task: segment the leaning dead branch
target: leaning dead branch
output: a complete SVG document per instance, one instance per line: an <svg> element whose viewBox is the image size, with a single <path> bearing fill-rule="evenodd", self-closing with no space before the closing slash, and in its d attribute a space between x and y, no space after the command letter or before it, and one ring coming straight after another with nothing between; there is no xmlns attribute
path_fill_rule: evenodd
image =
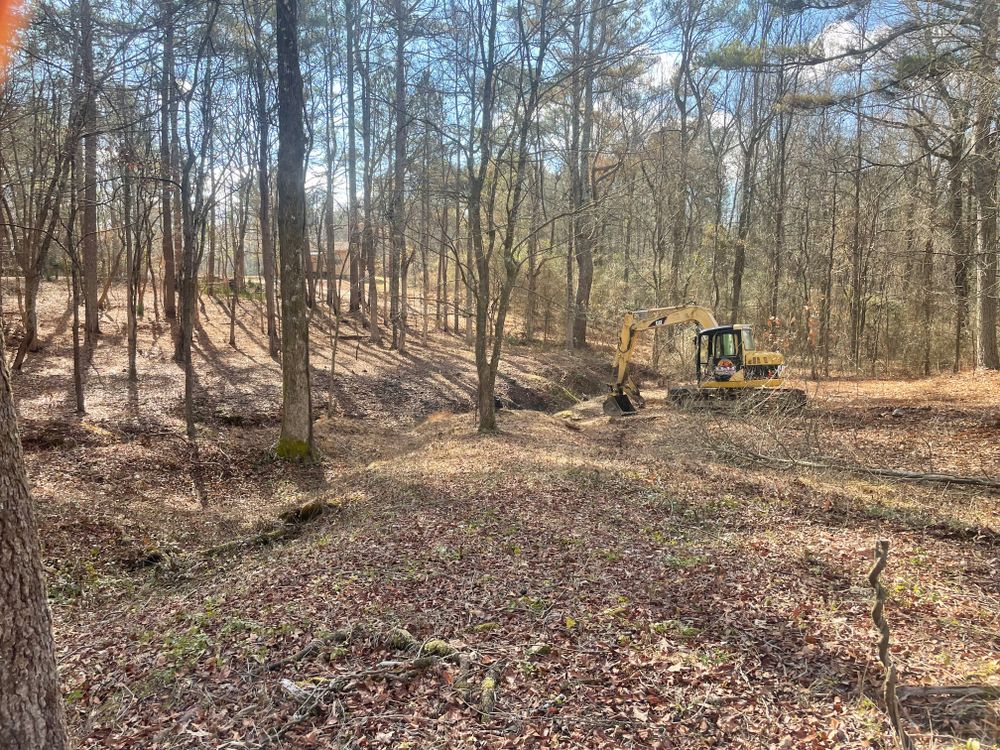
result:
<svg viewBox="0 0 1000 750"><path fill-rule="evenodd" d="M897 694L897 671L889 652L890 630L884 614L885 603L888 595L879 578L888 563L889 540L879 540L876 546L876 561L869 574L868 580L875 593L875 602L871 614L873 622L880 632L878 647L879 658L886 671L883 687L883 696L889 720L896 734L902 750L914 750L915 746L902 725Z"/></svg>

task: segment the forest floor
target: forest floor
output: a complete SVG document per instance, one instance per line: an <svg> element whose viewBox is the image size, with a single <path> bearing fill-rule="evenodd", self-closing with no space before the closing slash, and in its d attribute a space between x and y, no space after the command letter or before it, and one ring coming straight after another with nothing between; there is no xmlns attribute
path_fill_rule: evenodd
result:
<svg viewBox="0 0 1000 750"><path fill-rule="evenodd" d="M41 311L43 347L14 379L28 468L37 502L69 724L83 748L441 747L888 748L894 745L882 702L867 576L876 539L891 539L888 612L906 727L923 748L991 748L1000 744L1000 701L914 690L914 686L1000 685L1000 509L993 480L1000 480L1000 377L975 373L913 381L834 381L808 386L811 404L800 413L677 410L656 398L636 418L609 420L589 397L600 393L608 370L606 351L579 353L514 344L507 347L499 391L507 402L497 434L478 435L471 412L475 378L471 355L459 336L411 332L406 356L350 338L339 345L333 409L328 411L330 349L321 323L312 352L320 461L307 467L281 464L269 454L279 427L280 369L267 353L256 303L243 301L235 349L228 346L227 304L207 296L196 341L199 433L196 448L183 438L182 371L172 362L169 326L141 323L138 387L127 384L122 311L113 305L86 373L87 416L73 415L69 323L63 287L50 285ZM962 475L982 484L906 481L877 471ZM319 516L279 522L280 513L308 504Z"/></svg>

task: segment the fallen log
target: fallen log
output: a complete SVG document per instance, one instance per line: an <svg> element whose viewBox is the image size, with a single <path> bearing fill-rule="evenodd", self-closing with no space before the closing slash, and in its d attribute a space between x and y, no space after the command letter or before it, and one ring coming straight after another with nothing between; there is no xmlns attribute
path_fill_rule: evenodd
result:
<svg viewBox="0 0 1000 750"><path fill-rule="evenodd" d="M212 546L176 554L169 554L155 547L145 550L141 558L131 564L133 568L157 567L163 565L174 567L183 560L195 558L211 558L243 550L267 546L276 542L293 539L300 534L304 526L333 509L338 508L338 504L320 500L315 500L287 510L279 515L278 519L252 535L235 539Z"/></svg>

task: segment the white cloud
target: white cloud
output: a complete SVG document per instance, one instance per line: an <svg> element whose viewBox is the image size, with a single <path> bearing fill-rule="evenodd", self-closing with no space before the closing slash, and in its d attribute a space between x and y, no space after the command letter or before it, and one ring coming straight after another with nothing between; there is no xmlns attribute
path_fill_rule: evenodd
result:
<svg viewBox="0 0 1000 750"><path fill-rule="evenodd" d="M860 48L863 40L861 30L857 23L851 20L840 20L829 24L813 39L821 54L828 57L842 55L852 49Z"/></svg>
<svg viewBox="0 0 1000 750"><path fill-rule="evenodd" d="M650 63L644 77L646 85L661 87L670 86L678 69L680 53L667 51L650 55Z"/></svg>
<svg viewBox="0 0 1000 750"><path fill-rule="evenodd" d="M733 118L732 114L724 109L719 109L712 112L711 113L708 118L714 128L724 128L732 122Z"/></svg>
<svg viewBox="0 0 1000 750"><path fill-rule="evenodd" d="M837 58L808 67L804 75L804 80L815 83L827 83L836 78L839 74L856 71L857 57L850 54L853 50L862 49L875 43L891 30L884 23L865 30L855 21L846 19L828 23L812 40L812 48L817 55L828 58ZM865 60L869 64L876 63L887 53L883 51Z"/></svg>

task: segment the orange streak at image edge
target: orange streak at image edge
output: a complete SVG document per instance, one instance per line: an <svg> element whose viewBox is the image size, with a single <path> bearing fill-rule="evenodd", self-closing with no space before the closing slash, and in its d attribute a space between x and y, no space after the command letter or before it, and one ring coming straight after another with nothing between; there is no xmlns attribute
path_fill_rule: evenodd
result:
<svg viewBox="0 0 1000 750"><path fill-rule="evenodd" d="M0 0L0 81L5 77L11 54L16 46L18 33L27 21L28 15L24 6L23 0Z"/></svg>

